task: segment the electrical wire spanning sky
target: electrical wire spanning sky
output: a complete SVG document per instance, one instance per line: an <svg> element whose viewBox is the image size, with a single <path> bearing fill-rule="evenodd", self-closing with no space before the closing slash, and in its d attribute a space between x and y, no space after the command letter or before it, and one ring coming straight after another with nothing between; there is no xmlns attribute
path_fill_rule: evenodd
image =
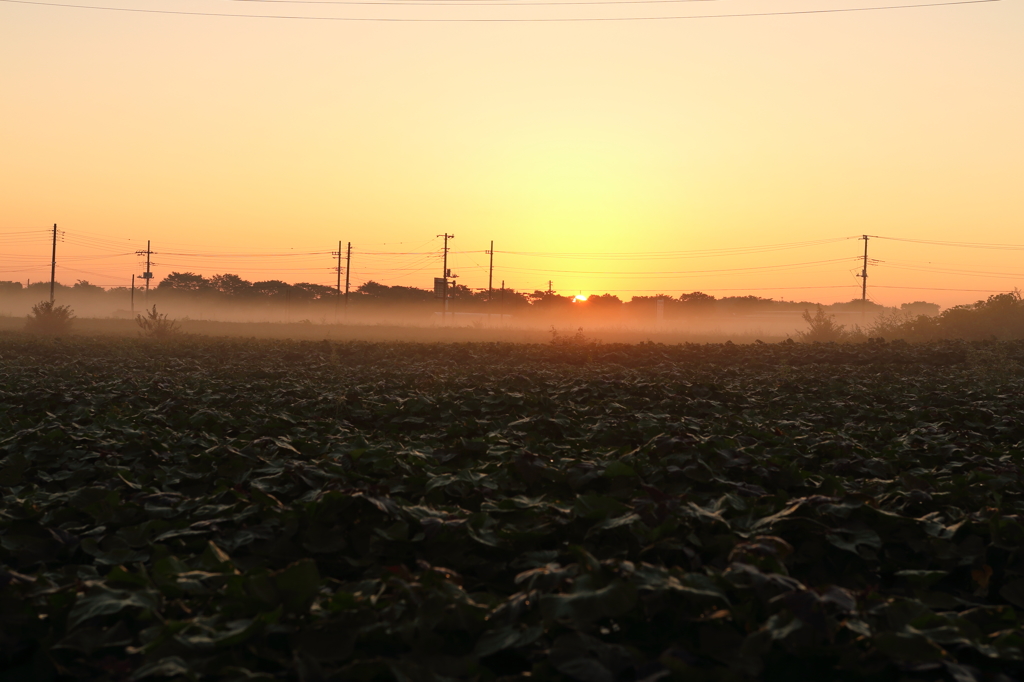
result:
<svg viewBox="0 0 1024 682"><path fill-rule="evenodd" d="M373 16L234 13L223 12L50 2L43 0L0 0L5 3L64 9L202 17L206 18L255 19L290 21L394 22L435 23L509 23L644 21L669 21L742 18L924 9L942 7L999 2L1003 0L941 0L934 2L862 5L840 4L834 6L804 9L722 13L599 16L576 15L572 16L411 16L407 15ZM353 6L400 7L404 10L414 7L502 8L507 7L526 8L551 7L570 8L600 5L636 5L699 2L711 2L717 0L603 0L496 2L489 0L462 0L458 2L436 2L428 0L401 0L396 2L365 0L232 0L244 4L272 3L279 5L346 5Z"/></svg>
<svg viewBox="0 0 1024 682"><path fill-rule="evenodd" d="M860 286L863 255L807 260L806 255L842 244L848 249L863 238L849 236L809 241L672 252L518 252L495 249L495 288L503 281L509 288L528 291L544 289L549 282L575 283L597 275L615 284L612 291L625 298L656 294L676 295L699 290L721 296L735 295L739 292L785 299L800 295L825 294L843 301L843 293L832 290L847 290L850 299ZM922 293L935 299L934 291L972 296L1010 291L1024 280L1024 266L1015 271L964 268L964 253L973 250L1022 251L1024 245L924 241L869 235L869 241L907 243L928 247L925 253L945 252L945 260L893 260L868 257L872 301L877 298L875 289ZM290 249L279 252L213 252L174 242L155 247L150 260L158 281L172 272L189 272L210 277L216 274L237 274L253 282L274 279L334 286L339 281L335 251ZM439 275L443 252L441 239L435 238L413 245L380 245L375 248L353 247L350 280L355 288L367 282L427 289L433 277ZM81 247L76 256L58 257L61 282L84 281L108 288L126 285L123 273L144 270L145 252L131 250L131 240L118 241L100 236L57 231L58 248ZM0 278L35 273L48 271L53 231L49 230L19 230L0 234L7 260L0 259ZM490 275L489 250L449 250L449 264L462 263L455 275L483 290ZM959 286L913 286L894 284L903 272L942 278L942 282ZM799 272L818 284L782 285L771 283ZM731 287L728 283L737 277L755 278L768 286ZM730 263L754 255L763 256L763 265L731 267ZM577 290L582 294L608 293L591 289ZM550 267L522 267L540 261ZM579 268L600 264L598 271Z"/></svg>
<svg viewBox="0 0 1024 682"><path fill-rule="evenodd" d="M0 92L4 92L0 145L0 280L49 279L50 229L59 224L57 281L125 286L144 269L138 252L151 240L155 280L175 271L335 285L338 243L353 243L351 282L428 287L441 271L441 233L455 234L448 264L461 285L487 287L490 243L495 242L493 285L576 293L753 295L835 302L860 296L864 233L869 234L868 297L887 305L924 299L950 306L1020 286L1024 205L1017 198L1024 173L1024 2L1003 1L801 0L0 0Z"/></svg>

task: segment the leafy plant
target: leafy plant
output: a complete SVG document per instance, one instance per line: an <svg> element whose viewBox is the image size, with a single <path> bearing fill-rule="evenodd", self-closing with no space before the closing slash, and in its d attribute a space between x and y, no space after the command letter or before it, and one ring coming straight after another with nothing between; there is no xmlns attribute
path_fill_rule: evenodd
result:
<svg viewBox="0 0 1024 682"><path fill-rule="evenodd" d="M155 303L151 310L147 310L145 317L141 314L136 316L136 322L141 329L143 335L153 338L160 339L171 337L180 333L180 327L165 314L158 313Z"/></svg>
<svg viewBox="0 0 1024 682"><path fill-rule="evenodd" d="M52 301L42 301L33 306L31 313L27 318L25 329L27 332L44 335L62 335L70 332L75 316L70 306L64 305L57 305Z"/></svg>
<svg viewBox="0 0 1024 682"><path fill-rule="evenodd" d="M822 343L843 341L848 336L844 325L837 323L834 315L825 312L822 306L818 305L815 314L811 315L806 309L802 314L802 318L808 325L808 329L804 331L798 331L797 334L800 340L807 343L821 342Z"/></svg>
<svg viewBox="0 0 1024 682"><path fill-rule="evenodd" d="M555 346L585 346L596 345L598 342L590 338L585 335L582 327L578 328L576 332L571 336L562 334L552 325L550 332L552 337L550 343Z"/></svg>
<svg viewBox="0 0 1024 682"><path fill-rule="evenodd" d="M991 339L1008 340L1024 338L1024 301L1019 290L994 295L971 304L952 307L937 315L911 314L908 310L881 315L876 321L872 332L886 338L913 341L928 341L942 339L982 340Z"/></svg>
<svg viewBox="0 0 1024 682"><path fill-rule="evenodd" d="M587 364L552 344L415 344L300 342L198 338L185 345L80 338L58 345L0 336L0 602L0 677L5 679L376 680L736 680L999 680L1024 678L1024 560L1024 372L992 372L979 381L978 364L1021 367L1024 342L715 345L608 344L586 347Z"/></svg>

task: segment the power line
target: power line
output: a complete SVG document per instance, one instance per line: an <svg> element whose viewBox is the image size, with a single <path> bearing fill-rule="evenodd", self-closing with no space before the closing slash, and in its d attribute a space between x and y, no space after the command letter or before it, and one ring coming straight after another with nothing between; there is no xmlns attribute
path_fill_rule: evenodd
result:
<svg viewBox="0 0 1024 682"><path fill-rule="evenodd" d="M495 251L500 254L550 258L564 258L594 260L643 260L687 258L717 257L754 254L831 244L861 238L857 236L844 237L797 242L710 249L666 251L622 252L561 252Z"/></svg>
<svg viewBox="0 0 1024 682"><path fill-rule="evenodd" d="M679 276L702 275L712 273L726 273L796 268L854 260L859 260L859 257L844 257L842 258L830 259L791 264L785 264L703 270L665 271L622 271L616 272L596 271L559 270L540 268L526 268L506 267L501 269L525 272L545 272L561 274L599 275L607 277L618 276L652 276L656 275L673 276Z"/></svg>
<svg viewBox="0 0 1024 682"><path fill-rule="evenodd" d="M495 0L458 0L454 1L416 0L301 0L294 2L290 0L232 0L236 2L251 2L256 3L329 5L409 7L436 7L440 6L481 8L492 7L542 7L559 6L566 7L579 6L673 4L703 2L717 2L718 0L550 0L507 2Z"/></svg>
<svg viewBox="0 0 1024 682"><path fill-rule="evenodd" d="M1024 278L1024 273L991 272L942 268L929 268L918 266L913 266L895 265L883 260L882 264L885 269L891 269L915 272L920 272L975 277L997 278L1001 279L1016 278Z"/></svg>
<svg viewBox="0 0 1024 682"><path fill-rule="evenodd" d="M881 11L995 3L1003 0L953 0L941 2L864 7L850 7L770 12L667 16L621 17L510 18L422 18L400 17L343 17L202 12L102 6L44 2L37 0L0 0L7 3L50 7L150 14L231 18L266 19L309 21L371 22L458 23L554 23L577 22L650 21L739 18Z"/></svg>
<svg viewBox="0 0 1024 682"><path fill-rule="evenodd" d="M488 7L511 6L521 7L542 6L604 5L629 5L675 3L714 2L719 0L570 0L506 2L488 0L459 0L454 2L448 1L420 0L232 0L236 2L268 3L292 5L366 5L414 7L421 6L437 6Z"/></svg>
<svg viewBox="0 0 1024 682"><path fill-rule="evenodd" d="M990 243L960 242L929 240L900 238L871 235L872 238L895 241L919 244L956 247L963 248L998 249L999 250L1024 250L1024 245L1016 244L998 244Z"/></svg>
<svg viewBox="0 0 1024 682"><path fill-rule="evenodd" d="M874 285L873 288L896 289L914 290L967 292L994 293L1006 292L1005 289L988 290L976 289L943 288L929 287L916 287L898 286Z"/></svg>
<svg viewBox="0 0 1024 682"><path fill-rule="evenodd" d="M262 258L323 256L333 254L329 251L294 252L286 253L226 253L222 254L206 252L207 253L198 253L172 252L161 252L166 255L195 258L212 258L216 259L233 258Z"/></svg>

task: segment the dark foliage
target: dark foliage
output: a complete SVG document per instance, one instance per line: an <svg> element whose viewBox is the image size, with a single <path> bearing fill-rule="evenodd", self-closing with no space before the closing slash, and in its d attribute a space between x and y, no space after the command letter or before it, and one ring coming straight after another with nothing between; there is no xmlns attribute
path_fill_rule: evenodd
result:
<svg viewBox="0 0 1024 682"><path fill-rule="evenodd" d="M140 328L142 336L158 339L164 339L178 335L180 332L180 328L174 320L169 319L167 314L162 314L158 312L155 303L150 310L147 310L145 315L140 314L136 316L135 321Z"/></svg>
<svg viewBox="0 0 1024 682"><path fill-rule="evenodd" d="M32 307L31 314L27 316L25 328L27 332L35 334L57 336L70 333L75 316L70 306L64 305L58 305L53 301L42 301Z"/></svg>
<svg viewBox="0 0 1024 682"><path fill-rule="evenodd" d="M15 336L0 338L0 677L27 680L499 680L530 675L532 680L1010 680L1024 677L1019 609L1024 609L1024 505L1021 480L1024 396L1022 343L702 346L338 344L180 339L167 344L81 339L56 344Z"/></svg>

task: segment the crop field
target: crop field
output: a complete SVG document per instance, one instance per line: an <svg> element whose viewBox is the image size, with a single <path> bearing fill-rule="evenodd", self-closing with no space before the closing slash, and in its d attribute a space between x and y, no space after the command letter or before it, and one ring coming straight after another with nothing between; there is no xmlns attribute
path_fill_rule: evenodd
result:
<svg viewBox="0 0 1024 682"><path fill-rule="evenodd" d="M616 345L565 339L563 344L426 344L181 338L165 341L75 337L47 340L6 333L0 344L0 680L47 680L536 680L569 682L799 680L931 680L1007 682L1024 679L1024 498L1024 343Z"/></svg>
<svg viewBox="0 0 1024 682"><path fill-rule="evenodd" d="M513 319L504 324L476 320L472 323L420 324L399 320L377 323L361 322L336 325L329 321L273 322L234 322L176 318L176 323L185 334L209 336L340 342L353 341L376 342L478 343L482 342L549 343L554 335L572 336L582 327L587 337L606 343L637 344L651 341L667 344L737 342L778 342L795 335L807 325L797 314L788 317L772 318L768 324L754 317L708 322L699 327L694 325L635 325L585 326L573 325L570 320L556 320L557 326L551 323L530 323ZM74 333L86 336L137 338L141 329L133 318L75 318ZM0 334L24 331L26 316L5 316L0 313Z"/></svg>

